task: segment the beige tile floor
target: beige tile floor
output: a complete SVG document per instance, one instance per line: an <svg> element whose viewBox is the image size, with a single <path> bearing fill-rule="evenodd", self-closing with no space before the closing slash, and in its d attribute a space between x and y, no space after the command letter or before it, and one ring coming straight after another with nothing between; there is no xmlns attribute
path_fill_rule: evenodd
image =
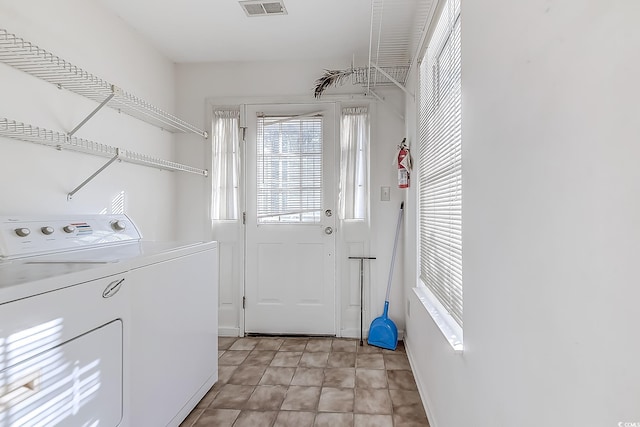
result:
<svg viewBox="0 0 640 427"><path fill-rule="evenodd" d="M219 380L204 397L180 427L322 427L414 427L429 426L402 342L394 352L367 345L359 346L359 341L354 339L261 337L231 338L220 337L219 342Z"/></svg>

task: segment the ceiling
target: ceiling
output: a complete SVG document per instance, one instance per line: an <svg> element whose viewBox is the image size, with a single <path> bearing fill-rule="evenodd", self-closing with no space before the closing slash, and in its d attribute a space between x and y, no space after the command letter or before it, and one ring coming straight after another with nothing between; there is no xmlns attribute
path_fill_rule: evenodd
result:
<svg viewBox="0 0 640 427"><path fill-rule="evenodd" d="M406 32L412 42L404 41L403 49L414 50L416 34L422 31L431 0L283 0L288 15L248 17L237 0L99 0L106 8L111 10L167 57L178 63L195 62L287 60L305 60L329 58L355 59L356 65L364 66L368 63L370 35L373 27L373 41L375 55L378 40L384 40L387 34L395 39L398 31ZM399 49L396 42L393 49ZM382 37L377 37L379 30Z"/></svg>

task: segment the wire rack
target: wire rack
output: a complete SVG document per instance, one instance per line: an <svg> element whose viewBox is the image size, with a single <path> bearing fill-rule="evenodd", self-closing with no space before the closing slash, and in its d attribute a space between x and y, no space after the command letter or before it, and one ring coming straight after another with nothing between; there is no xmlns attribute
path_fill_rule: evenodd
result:
<svg viewBox="0 0 640 427"><path fill-rule="evenodd" d="M392 66L410 66L417 54L422 34L427 25L428 17L434 4L434 0L372 0L371 11L370 60L381 67Z"/></svg>
<svg viewBox="0 0 640 427"><path fill-rule="evenodd" d="M372 0L371 5L369 52L369 67L357 68L352 77L353 82L372 88L381 85L389 85L394 84L403 88L406 83L409 70L416 59L423 31L426 29L429 14L433 7L435 0Z"/></svg>
<svg viewBox="0 0 640 427"><path fill-rule="evenodd" d="M120 150L115 147L80 138L72 137L62 133L0 117L0 136L47 146L62 150L66 150L85 153L102 157L111 158L118 156L118 160L122 161L170 171L177 171L197 174L203 176L207 176L209 172L205 169L200 169L174 162L161 159L127 150Z"/></svg>
<svg viewBox="0 0 640 427"><path fill-rule="evenodd" d="M86 97L99 103L103 102L110 96L114 95L107 105L141 120L172 132L192 132L207 138L207 132L173 115L154 106L147 102L43 49L0 28L0 61L55 85Z"/></svg>
<svg viewBox="0 0 640 427"><path fill-rule="evenodd" d="M387 85L394 85L394 82L378 70L372 67L362 67L360 68L354 68L351 76L352 80L352 84L367 85L369 82L372 86ZM409 66L395 66L391 67L379 67L396 81L402 84L405 84L407 76L409 70Z"/></svg>
<svg viewBox="0 0 640 427"><path fill-rule="evenodd" d="M146 155L127 150L124 150L121 155L124 161L131 163L139 164L151 167L154 167L166 170L175 171L187 172L204 176L208 176L208 171L201 169L178 163L166 160L156 158Z"/></svg>
<svg viewBox="0 0 640 427"><path fill-rule="evenodd" d="M116 148L111 146L80 138L73 137L69 137L63 133L29 125L24 123L11 120L4 118L0 118L0 135L15 139L55 148L59 150L67 150L91 154L103 157L112 157L116 155Z"/></svg>

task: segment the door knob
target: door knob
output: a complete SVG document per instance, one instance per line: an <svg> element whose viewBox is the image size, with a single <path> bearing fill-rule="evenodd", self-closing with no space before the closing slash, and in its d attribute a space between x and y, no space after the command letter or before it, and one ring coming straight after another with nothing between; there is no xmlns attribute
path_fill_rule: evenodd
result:
<svg viewBox="0 0 640 427"><path fill-rule="evenodd" d="M326 233L324 234L331 235L333 232L333 228L331 227L325 227L324 232Z"/></svg>

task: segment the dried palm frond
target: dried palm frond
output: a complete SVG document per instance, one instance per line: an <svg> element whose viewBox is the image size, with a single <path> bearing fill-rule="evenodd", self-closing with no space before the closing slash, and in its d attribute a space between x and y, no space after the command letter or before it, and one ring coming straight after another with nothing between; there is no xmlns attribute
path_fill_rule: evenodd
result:
<svg viewBox="0 0 640 427"><path fill-rule="evenodd" d="M315 98L319 98L326 89L331 86L336 86L343 83L345 79L352 75L353 71L352 69L346 70L329 70L325 69L323 76L316 80L316 86L315 84L314 94Z"/></svg>

